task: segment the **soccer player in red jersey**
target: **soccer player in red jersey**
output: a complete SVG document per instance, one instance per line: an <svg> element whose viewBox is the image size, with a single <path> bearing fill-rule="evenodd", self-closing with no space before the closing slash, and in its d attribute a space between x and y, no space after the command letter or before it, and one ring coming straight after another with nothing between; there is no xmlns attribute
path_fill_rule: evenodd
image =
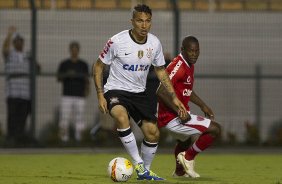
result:
<svg viewBox="0 0 282 184"><path fill-rule="evenodd" d="M158 101L158 125L161 129L163 127L167 129L177 141L175 149L176 168L172 176L179 176L196 178L201 176L194 170L195 161L194 160L196 155L203 151L211 145L216 137L220 136L220 125L214 121L214 114L210 107L208 107L204 101L199 97L193 89L194 77L194 66L197 61L200 51L199 42L197 38L193 36L186 36L182 42L181 53L171 61L166 70L172 83L177 96L185 106L189 116L179 115L177 108L171 101L172 101L168 96L163 85L161 84L157 91ZM190 109L188 103L190 101L198 106L199 106L206 116L207 117L203 117L196 115L190 113Z"/></svg>

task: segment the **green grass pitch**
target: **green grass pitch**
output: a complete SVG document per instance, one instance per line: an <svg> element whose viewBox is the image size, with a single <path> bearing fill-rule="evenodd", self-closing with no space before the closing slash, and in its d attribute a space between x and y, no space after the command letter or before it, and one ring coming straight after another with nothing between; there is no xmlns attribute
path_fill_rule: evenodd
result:
<svg viewBox="0 0 282 184"><path fill-rule="evenodd" d="M107 175L107 166L109 161L114 157L121 156L128 158L126 154L110 154L85 153L81 154L0 154L0 184L114 184ZM161 176L165 177L166 181L137 181L135 173L131 179L125 183L152 183L175 184L261 184L282 184L282 155L276 154L209 154L205 153L198 156L196 160L196 171L201 174L201 178L197 179L185 178L172 178L171 175L174 168L174 160L172 154L157 154L152 165L152 170Z"/></svg>

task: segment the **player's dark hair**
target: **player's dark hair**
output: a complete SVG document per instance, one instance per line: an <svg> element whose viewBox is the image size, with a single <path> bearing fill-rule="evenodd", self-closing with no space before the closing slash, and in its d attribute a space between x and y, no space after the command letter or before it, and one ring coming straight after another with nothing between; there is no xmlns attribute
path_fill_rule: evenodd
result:
<svg viewBox="0 0 282 184"><path fill-rule="evenodd" d="M69 46L69 49L71 49L75 47L76 48L79 50L80 48L80 44L76 41L72 41Z"/></svg>
<svg viewBox="0 0 282 184"><path fill-rule="evenodd" d="M186 48L190 43L199 43L198 39L196 37L192 36L188 36L184 38L182 42L182 47Z"/></svg>
<svg viewBox="0 0 282 184"><path fill-rule="evenodd" d="M139 4L135 6L133 10L132 16L134 17L137 12L142 12L152 15L152 11L149 6L148 6L144 4Z"/></svg>

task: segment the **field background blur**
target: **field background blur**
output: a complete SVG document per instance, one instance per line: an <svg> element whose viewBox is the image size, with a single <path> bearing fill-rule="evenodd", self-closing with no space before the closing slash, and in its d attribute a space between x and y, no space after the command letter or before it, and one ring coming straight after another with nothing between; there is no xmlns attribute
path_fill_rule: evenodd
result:
<svg viewBox="0 0 282 184"><path fill-rule="evenodd" d="M162 43L164 52L170 53L172 57L178 52L175 43L179 43L185 35L194 35L200 40L201 53L196 68L196 74L195 91L214 109L216 120L222 124L223 132L220 143L231 145L282 145L282 113L281 109L282 99L282 61L282 0L177 0L178 10L173 9L173 1L167 0L74 0L35 0L37 11L36 59L41 66L41 73L36 76L36 114L34 135L43 146L53 146L57 140L55 135L58 118L58 109L61 91L61 84L57 82L55 75L59 62L69 56L68 45L73 40L79 41L81 45L81 51L80 56L88 62L90 68L107 41L111 36L123 30L130 28L131 8L137 3L147 3L153 10L153 24L151 32L157 36ZM32 26L32 20L29 0L0 0L0 38L1 48L9 26L14 25L25 38L25 50L31 50ZM85 133L85 145L112 146L116 139L113 123L109 117L101 117L98 111L96 95L93 82L91 82L91 94L87 100L87 106L86 117L88 129ZM3 58L0 57L0 137L5 136L6 124L6 106L4 90L5 80ZM163 145L172 143L172 139L163 132L162 141ZM178 23L174 19L177 14L179 18L179 38L175 38L175 27ZM98 131L91 137L89 133L93 127L99 127ZM197 107L192 106L192 112L202 114ZM135 128L137 139L142 139L140 132Z"/></svg>

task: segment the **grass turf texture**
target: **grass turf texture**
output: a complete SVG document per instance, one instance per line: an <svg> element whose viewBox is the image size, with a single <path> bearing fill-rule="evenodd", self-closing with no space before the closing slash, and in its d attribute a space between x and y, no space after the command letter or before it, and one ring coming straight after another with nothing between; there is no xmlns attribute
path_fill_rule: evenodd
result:
<svg viewBox="0 0 282 184"><path fill-rule="evenodd" d="M0 154L0 184L114 184L107 175L107 165L112 158L119 156L129 157L123 154L94 154L24 154L20 155L14 154L9 155L5 154ZM171 175L174 168L174 162L173 155L169 154L158 154L155 158L152 166L152 170L167 180L158 182L159 183L170 184L182 184L186 183L191 184L282 184L282 155L268 154L203 154L198 156L196 160L196 170L201 174L201 178L197 179L185 178L172 178ZM151 181L137 181L135 173L126 183L155 183Z"/></svg>

